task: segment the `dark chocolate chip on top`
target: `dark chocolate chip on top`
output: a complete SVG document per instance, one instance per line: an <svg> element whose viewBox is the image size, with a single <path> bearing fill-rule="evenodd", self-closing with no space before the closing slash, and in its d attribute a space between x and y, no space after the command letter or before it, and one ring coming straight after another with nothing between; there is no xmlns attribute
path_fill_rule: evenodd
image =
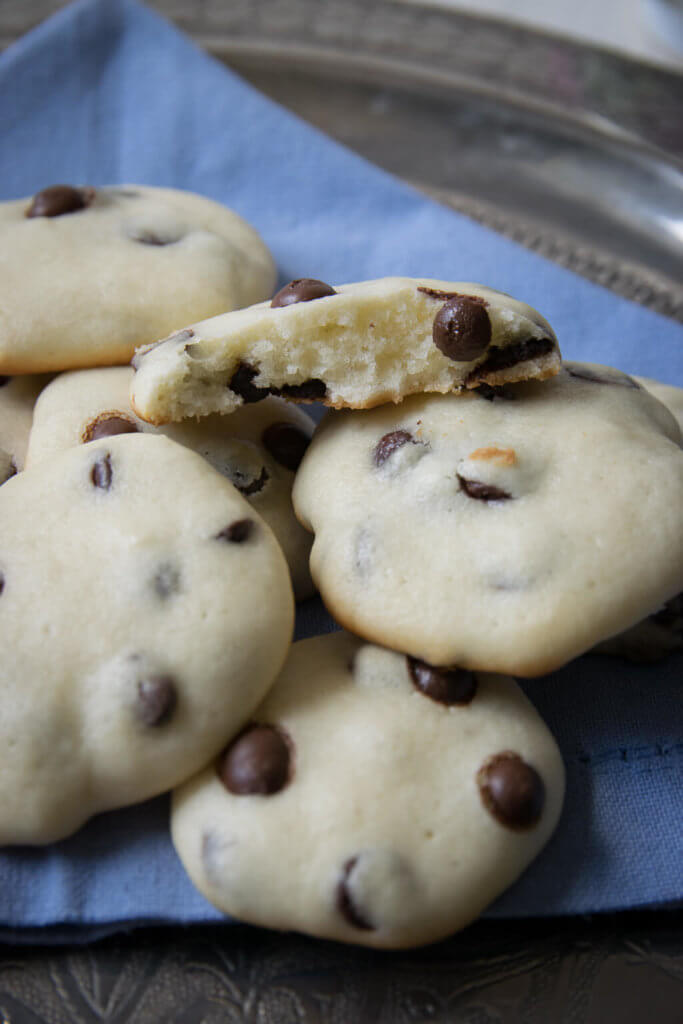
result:
<svg viewBox="0 0 683 1024"><path fill-rule="evenodd" d="M477 692L477 681L474 672L459 668L437 668L417 659L407 656L408 671L415 687L423 694L436 702L446 705L465 705L471 702Z"/></svg>
<svg viewBox="0 0 683 1024"><path fill-rule="evenodd" d="M157 727L165 724L171 719L177 703L177 689L173 679L167 675L151 675L138 680L135 707L135 713L142 724L152 727Z"/></svg>
<svg viewBox="0 0 683 1024"><path fill-rule="evenodd" d="M522 830L530 828L537 824L541 817L545 802L545 787L542 779L535 769L514 752L506 751L495 755L482 766L476 776L482 801L485 807L499 823L511 829Z"/></svg>
<svg viewBox="0 0 683 1024"><path fill-rule="evenodd" d="M374 450L374 459L375 465L379 466L383 465L392 454L401 447L409 443L417 443L411 433L404 429L400 429L388 433L382 436L378 442Z"/></svg>
<svg viewBox="0 0 683 1024"><path fill-rule="evenodd" d="M80 211L90 204L94 197L94 190L89 188L77 188L72 186L59 184L45 188L35 195L25 214L26 218L43 217L55 217Z"/></svg>
<svg viewBox="0 0 683 1024"><path fill-rule="evenodd" d="M255 526L255 522L247 517L233 522L224 528L216 534L214 539L227 542L240 544L245 542L252 536Z"/></svg>
<svg viewBox="0 0 683 1024"><path fill-rule="evenodd" d="M434 317L432 336L437 348L453 361L467 362L477 358L484 353L491 341L491 325L484 301L468 296L460 295L447 300Z"/></svg>
<svg viewBox="0 0 683 1024"><path fill-rule="evenodd" d="M352 892L351 883L351 878L360 857L356 856L349 859L344 863L339 881L336 886L335 901L338 910L348 923L359 930L374 930L375 926L370 920L364 908L360 907Z"/></svg>
<svg viewBox="0 0 683 1024"><path fill-rule="evenodd" d="M96 461L92 467L90 476L93 486L102 490L110 490L113 480L113 472L111 462L111 455L107 453Z"/></svg>
<svg viewBox="0 0 683 1024"><path fill-rule="evenodd" d="M297 470L310 443L310 438L303 430L291 423L285 422L276 422L269 425L263 432L261 438L263 444L267 450L279 464L294 472Z"/></svg>
<svg viewBox="0 0 683 1024"><path fill-rule="evenodd" d="M511 499L511 494L501 488L478 481L466 478L460 474L456 474L458 480L461 488L470 498L486 502L502 501Z"/></svg>
<svg viewBox="0 0 683 1024"><path fill-rule="evenodd" d="M276 293L271 302L271 308L277 308L301 302L306 302L337 294L334 288L320 280L304 278L291 281Z"/></svg>
<svg viewBox="0 0 683 1024"><path fill-rule="evenodd" d="M237 795L271 795L283 789L292 778L292 742L280 728L270 725L254 725L246 728L228 747L220 757L217 768L219 777L228 790Z"/></svg>

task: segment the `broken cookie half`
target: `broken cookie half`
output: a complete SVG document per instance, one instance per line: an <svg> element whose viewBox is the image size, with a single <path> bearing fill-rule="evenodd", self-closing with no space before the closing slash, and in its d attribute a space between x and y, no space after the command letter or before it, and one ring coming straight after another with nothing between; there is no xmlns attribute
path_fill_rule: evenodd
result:
<svg viewBox="0 0 683 1024"><path fill-rule="evenodd" d="M308 278L290 282L271 301L200 322L137 351L133 361L136 371L130 396L137 414L155 424L218 412L226 413L274 393L295 401L319 401L334 408L368 408L423 392L448 392L553 376L560 370L561 358L556 337L548 322L527 304L482 285L409 278L386 278L335 287Z"/></svg>

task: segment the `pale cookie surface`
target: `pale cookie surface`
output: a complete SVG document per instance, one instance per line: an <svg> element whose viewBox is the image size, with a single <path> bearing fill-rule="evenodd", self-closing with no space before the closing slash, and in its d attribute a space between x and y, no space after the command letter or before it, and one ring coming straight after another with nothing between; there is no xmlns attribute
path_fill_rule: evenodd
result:
<svg viewBox="0 0 683 1024"><path fill-rule="evenodd" d="M676 419L682 432L683 430L683 388L671 385L667 385L653 379L642 377L634 377L634 379L644 387L669 409Z"/></svg>
<svg viewBox="0 0 683 1024"><path fill-rule="evenodd" d="M387 278L334 287L304 278L284 287L270 302L201 322L136 353L132 400L140 416L154 423L166 422L216 411L227 412L272 392L297 401L320 401L332 407L367 408L420 392L447 392L487 384L551 376L560 369L558 343L548 322L529 306L505 294L480 285L411 278Z"/></svg>
<svg viewBox="0 0 683 1024"><path fill-rule="evenodd" d="M0 373L25 373L129 362L135 348L193 320L259 301L271 293L276 278L271 256L257 233L232 211L208 199L190 193L135 185L91 189L57 185L31 198L0 203Z"/></svg>
<svg viewBox="0 0 683 1024"><path fill-rule="evenodd" d="M129 366L69 372L58 376L42 393L36 405L27 458L27 467L50 458L58 451L102 437L125 433L162 432L175 441L200 453L220 472L228 478L270 526L282 548L290 568L296 597L301 600L314 592L308 565L312 537L297 521L292 508L291 493L295 472L313 434L314 422L291 403L272 397L256 406L241 409L231 416L216 415L158 429L139 419L132 410L128 397L133 371Z"/></svg>
<svg viewBox="0 0 683 1024"><path fill-rule="evenodd" d="M366 644L344 632L295 643L281 674L249 725L208 769L173 794L172 838L191 879L208 899L226 913L260 925L376 947L401 948L435 941L466 925L515 880L547 841L558 820L564 792L564 771L557 745L536 712L511 678L465 672L442 673L402 655Z"/></svg>
<svg viewBox="0 0 683 1024"><path fill-rule="evenodd" d="M326 606L337 620L360 636L438 664L532 676L550 672L600 642L634 625L680 592L683 581L683 453L679 428L668 410L625 374L601 366L567 363L558 377L544 383L530 382L458 396L415 397L395 408L329 414L318 430L300 468L293 494L296 514L315 534L310 567Z"/></svg>
<svg viewBox="0 0 683 1024"><path fill-rule="evenodd" d="M234 488L199 456L161 436L112 437L64 452L8 481L0 490L0 650L0 743L3 753L0 775L0 843L43 843L67 836L98 811L144 800L175 785L201 768L248 718L279 671L290 645L294 603L286 563L269 529Z"/></svg>
<svg viewBox="0 0 683 1024"><path fill-rule="evenodd" d="M14 376L0 375L0 483L15 473L23 470L32 422L34 405L41 390L48 382L50 378L42 375Z"/></svg>

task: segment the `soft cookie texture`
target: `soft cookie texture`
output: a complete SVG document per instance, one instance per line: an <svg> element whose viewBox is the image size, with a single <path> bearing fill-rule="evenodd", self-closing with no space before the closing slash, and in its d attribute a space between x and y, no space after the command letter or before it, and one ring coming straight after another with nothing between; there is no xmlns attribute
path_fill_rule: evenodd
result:
<svg viewBox="0 0 683 1024"><path fill-rule="evenodd" d="M501 676L439 670L339 633L296 643L281 674L247 728L228 745L216 762L174 794L171 829L175 846L193 882L221 911L256 924L376 947L399 948L433 942L466 925L515 880L548 840L559 817L564 791L564 767L552 736L513 680Z"/></svg>
<svg viewBox="0 0 683 1024"><path fill-rule="evenodd" d="M271 293L275 278L272 258L258 234L235 213L208 199L186 192L137 185L95 188L64 186L50 187L32 198L0 203L0 373L26 373L129 362L135 348L196 319L257 302Z"/></svg>
<svg viewBox="0 0 683 1024"><path fill-rule="evenodd" d="M296 596L301 599L311 595L314 590L308 566L311 538L294 517L291 498L294 474L312 436L314 424L308 416L284 400L272 397L257 406L241 409L231 416L213 415L199 421L189 421L163 428L164 433L173 440L200 453L235 486L270 526L283 550L289 566ZM49 458L60 450L99 438L118 434L160 431L135 416L128 397L133 370L128 366L69 372L58 376L42 393L36 405L27 458L28 467Z"/></svg>
<svg viewBox="0 0 683 1024"><path fill-rule="evenodd" d="M0 375L0 484L13 475L23 469L32 421L34 404L42 388L46 385L50 378L43 375L32 375L20 377Z"/></svg>
<svg viewBox="0 0 683 1024"><path fill-rule="evenodd" d="M334 287L308 278L290 283L268 303L198 323L135 354L136 374L132 390L133 405L142 417L156 424L214 412L228 412L273 392L296 401L320 401L332 407L367 408L420 392L446 392L474 387L483 382L493 385L530 378L543 378L559 372L560 358L556 337L547 321L531 307L507 295L481 285L408 278L388 278Z"/></svg>
<svg viewBox="0 0 683 1024"><path fill-rule="evenodd" d="M292 638L293 600L287 566L271 531L237 491L199 456L161 436L112 437L60 453L47 462L14 477L0 488L0 649L0 742L3 752L0 774L0 844L49 842L68 835L96 812L146 799L179 783L201 768L247 720L280 669Z"/></svg>
<svg viewBox="0 0 683 1024"><path fill-rule="evenodd" d="M680 429L668 410L624 373L603 367L569 362L554 380L486 388L466 396L434 396L409 399L399 407L330 414L320 426L300 468L293 494L298 517L315 533L310 569L328 608L339 622L361 636L436 664L533 676L553 670L600 642L634 625L680 592L683 582L683 456Z"/></svg>

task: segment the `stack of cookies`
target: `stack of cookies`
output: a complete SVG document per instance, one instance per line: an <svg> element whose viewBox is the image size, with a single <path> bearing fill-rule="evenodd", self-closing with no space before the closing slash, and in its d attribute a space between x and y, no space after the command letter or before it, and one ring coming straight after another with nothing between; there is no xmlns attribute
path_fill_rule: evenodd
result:
<svg viewBox="0 0 683 1024"><path fill-rule="evenodd" d="M72 833L92 814L175 788L171 825L175 847L193 882L221 910L249 922L392 949L434 941L469 923L519 875L553 834L563 801L564 771L555 740L511 676L541 676L594 647L651 659L681 645L683 454L676 416L651 393L661 387L597 365L562 363L555 332L537 311L505 294L469 283L393 278L334 287L313 279L295 280L275 294L273 262L258 235L234 214L201 197L139 186L93 189L54 186L27 200L0 206L7 267L0 280L4 326L0 355L0 504L0 637L5 654L0 695L6 768L0 799L0 834L4 843L46 843ZM315 589L343 630L291 644L295 601ZM333 407L318 429L295 403L315 401ZM676 413L679 388L659 392Z"/></svg>

